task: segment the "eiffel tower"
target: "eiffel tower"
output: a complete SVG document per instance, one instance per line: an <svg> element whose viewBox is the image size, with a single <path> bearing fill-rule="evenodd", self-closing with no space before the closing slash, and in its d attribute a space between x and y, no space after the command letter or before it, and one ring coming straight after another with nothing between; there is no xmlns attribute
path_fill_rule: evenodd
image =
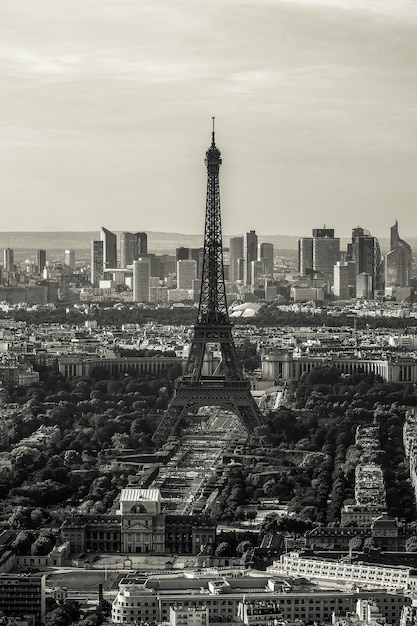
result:
<svg viewBox="0 0 417 626"><path fill-rule="evenodd" d="M173 398L153 436L153 440L158 446L166 441L168 436L175 433L186 415L203 406L219 406L235 413L248 433L262 423L262 416L250 391L250 382L244 378L238 362L235 344L233 340L227 306L224 275L219 184L219 171L222 161L220 152L215 143L214 118L213 119L212 143L206 153L205 164L207 168L207 185L204 246L201 286L198 314L189 355L183 376L177 380ZM217 347L221 355L220 364L213 374L205 374L205 358L213 348Z"/></svg>

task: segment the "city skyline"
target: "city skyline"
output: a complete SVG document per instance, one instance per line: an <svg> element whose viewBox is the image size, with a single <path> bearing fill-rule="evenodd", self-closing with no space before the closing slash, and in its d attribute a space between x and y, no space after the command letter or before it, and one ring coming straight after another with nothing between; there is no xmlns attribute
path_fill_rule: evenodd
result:
<svg viewBox="0 0 417 626"><path fill-rule="evenodd" d="M417 92L416 6L406 2L324 1L248 0L245 4L180 0L159 3L124 1L58 3L42 0L35 10L29 1L18 6L6 1L0 9L0 84L2 89L1 144L3 231L58 231L78 229L93 230L102 222L115 232L138 226L143 230L192 233L200 233L204 210L205 171L201 157L214 114L218 140L225 162L222 173L223 232L251 230L306 237L317 224L326 224L345 237L357 224L381 238L397 218L404 233L417 234L415 171L417 167L415 103Z"/></svg>

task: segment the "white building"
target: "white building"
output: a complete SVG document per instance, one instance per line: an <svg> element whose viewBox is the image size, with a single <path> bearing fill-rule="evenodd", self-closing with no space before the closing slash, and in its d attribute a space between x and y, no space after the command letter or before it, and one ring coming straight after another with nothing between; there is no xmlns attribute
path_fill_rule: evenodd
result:
<svg viewBox="0 0 417 626"><path fill-rule="evenodd" d="M275 561L267 570L271 574L290 576L299 576L311 579L334 580L371 585L378 587L387 587L393 589L417 589L417 578L411 576L409 568L392 566L386 566L357 562L351 563L340 561L332 561L316 558L303 558L297 553L289 553L281 556L279 561Z"/></svg>
<svg viewBox="0 0 417 626"><path fill-rule="evenodd" d="M150 262L149 258L141 258L133 262L133 302L150 302Z"/></svg>
<svg viewBox="0 0 417 626"><path fill-rule="evenodd" d="M193 286L193 282L197 277L197 262L194 260L177 260L177 288L180 289L191 290Z"/></svg>

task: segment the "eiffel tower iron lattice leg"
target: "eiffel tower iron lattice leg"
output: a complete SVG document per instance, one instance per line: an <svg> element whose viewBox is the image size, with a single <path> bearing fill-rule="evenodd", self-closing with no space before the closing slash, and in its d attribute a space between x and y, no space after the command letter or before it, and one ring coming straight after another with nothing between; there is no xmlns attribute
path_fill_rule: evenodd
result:
<svg viewBox="0 0 417 626"><path fill-rule="evenodd" d="M165 442L170 435L176 432L185 416L203 406L220 406L235 413L248 433L258 426L262 424L262 416L251 393L249 381L244 378L238 362L237 354L231 330L227 306L223 260L219 181L219 169L222 161L220 152L215 144L214 123L213 117L212 144L206 153L207 187L203 261L199 308L191 347L184 374L176 383L174 395L153 437L155 444L160 445ZM215 373L203 373L208 354L214 345L222 356Z"/></svg>

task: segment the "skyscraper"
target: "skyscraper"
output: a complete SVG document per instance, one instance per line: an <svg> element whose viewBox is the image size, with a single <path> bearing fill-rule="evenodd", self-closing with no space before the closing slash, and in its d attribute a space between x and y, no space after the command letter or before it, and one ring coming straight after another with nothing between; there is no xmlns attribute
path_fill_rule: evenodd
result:
<svg viewBox="0 0 417 626"><path fill-rule="evenodd" d="M273 278L274 253L274 247L272 243L261 243L258 247L258 260L262 262L263 266L263 272L266 278Z"/></svg>
<svg viewBox="0 0 417 626"><path fill-rule="evenodd" d="M347 255L346 260L355 262L356 269L355 270L356 276L363 273L367 274L371 277L372 287L372 291L381 288L381 256L379 243L376 237L373 237L369 231L357 226L352 231L352 242L347 245ZM361 279L361 285L365 279ZM362 286L361 291L363 292Z"/></svg>
<svg viewBox="0 0 417 626"><path fill-rule="evenodd" d="M193 282L197 277L197 264L195 260L178 260L177 263L177 289L192 289Z"/></svg>
<svg viewBox="0 0 417 626"><path fill-rule="evenodd" d="M42 274L43 271L46 265L46 251L44 250L37 250L36 256L37 260L37 268L38 274Z"/></svg>
<svg viewBox="0 0 417 626"><path fill-rule="evenodd" d="M192 260L196 262L197 269L197 273L200 274L202 268L204 248L196 248L180 247L176 249L176 262L186 260Z"/></svg>
<svg viewBox="0 0 417 626"><path fill-rule="evenodd" d="M201 274L203 262L204 248L200 247L202 248L191 248L190 253L190 259L196 262L197 273L198 277Z"/></svg>
<svg viewBox="0 0 417 626"><path fill-rule="evenodd" d="M243 253L244 239L241 235L240 237L234 237L230 238L229 243L229 282L235 282L238 280L243 280L243 276L240 270L243 266L241 262L238 262L243 259Z"/></svg>
<svg viewBox="0 0 417 626"><path fill-rule="evenodd" d="M314 271L322 274L324 279L329 285L333 285L334 275L334 266L340 259L340 239L334 237L334 229L320 228L322 229L313 229L313 267Z"/></svg>
<svg viewBox="0 0 417 626"><path fill-rule="evenodd" d="M264 266L263 261L260 260L256 261L251 261L251 285L253 289L260 288L258 287L263 287L265 282L264 277Z"/></svg>
<svg viewBox="0 0 417 626"><path fill-rule="evenodd" d="M385 287L410 287L411 283L412 263L412 251L410 245L399 237L398 228L398 222L397 219L391 228L390 239L390 250L385 256L384 270L385 280Z"/></svg>
<svg viewBox="0 0 417 626"><path fill-rule="evenodd" d="M252 230L244 234L244 280L244 284L249 285L252 283L251 266L252 261L256 261L257 259L258 238L254 230Z"/></svg>
<svg viewBox="0 0 417 626"><path fill-rule="evenodd" d="M150 302L150 258L142 257L133 261L133 302Z"/></svg>
<svg viewBox="0 0 417 626"><path fill-rule="evenodd" d="M5 270L10 272L14 270L14 253L13 249L7 248L4 249L3 260L3 265Z"/></svg>
<svg viewBox="0 0 417 626"><path fill-rule="evenodd" d="M147 233L143 232L136 232L135 234L134 232L135 244L134 253L139 257L147 254L148 253L147 242Z"/></svg>
<svg viewBox="0 0 417 626"><path fill-rule="evenodd" d="M106 228L102 227L100 234L100 239L103 243L103 268L106 269L113 268L117 268L117 236Z"/></svg>
<svg viewBox="0 0 417 626"><path fill-rule="evenodd" d="M183 260L188 260L190 257L190 248L180 246L182 247L176 248L176 261Z"/></svg>
<svg viewBox="0 0 417 626"><path fill-rule="evenodd" d="M298 243L298 260L300 273L304 275L315 273L320 273L328 285L333 285L334 277L334 266L340 259L340 239L334 237L334 229L325 228L313 229L311 238L301 238Z"/></svg>
<svg viewBox="0 0 417 626"><path fill-rule="evenodd" d="M356 298L369 299L373 297L373 279L371 275L365 272L356 275Z"/></svg>
<svg viewBox="0 0 417 626"><path fill-rule="evenodd" d="M91 242L91 282L93 285L98 286L99 282L103 277L103 249L104 245L102 240L95 240Z"/></svg>
<svg viewBox="0 0 417 626"><path fill-rule="evenodd" d="M66 265L72 269L76 268L75 267L75 252L74 250L66 249L65 252L65 265Z"/></svg>
<svg viewBox="0 0 417 626"><path fill-rule="evenodd" d="M312 272L313 268L313 237L305 237L299 239L298 244L298 270L300 274L305 275Z"/></svg>
<svg viewBox="0 0 417 626"><path fill-rule="evenodd" d="M147 254L147 234L143 232L132 233L130 232L123 232L120 237L120 257L121 267L125 268L129 265L133 265L133 261Z"/></svg>
<svg viewBox="0 0 417 626"><path fill-rule="evenodd" d="M333 292L335 297L340 299L345 300L349 298L349 270L348 263L343 263L339 261L334 265L334 282L333 280L334 287Z"/></svg>

